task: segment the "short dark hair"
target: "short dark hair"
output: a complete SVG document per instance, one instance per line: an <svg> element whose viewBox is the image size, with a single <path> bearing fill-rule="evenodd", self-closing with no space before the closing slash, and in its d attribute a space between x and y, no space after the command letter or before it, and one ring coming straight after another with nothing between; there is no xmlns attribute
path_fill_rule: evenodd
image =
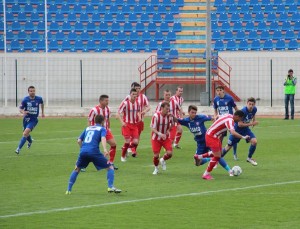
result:
<svg viewBox="0 0 300 229"><path fill-rule="evenodd" d="M100 94L99 101L103 101L104 99L109 98L109 96L104 94L102 95L101 96Z"/></svg>
<svg viewBox="0 0 300 229"><path fill-rule="evenodd" d="M256 103L256 99L253 97L251 97L247 99L247 102L252 102Z"/></svg>
<svg viewBox="0 0 300 229"><path fill-rule="evenodd" d="M176 91L178 91L178 89L183 89L183 86L182 85L178 85Z"/></svg>
<svg viewBox="0 0 300 229"><path fill-rule="evenodd" d="M98 124L102 124L104 120L105 119L103 115L96 115L94 119L95 123Z"/></svg>
<svg viewBox="0 0 300 229"><path fill-rule="evenodd" d="M29 86L28 89L29 92L29 89L35 89L35 87L33 86Z"/></svg>
<svg viewBox="0 0 300 229"><path fill-rule="evenodd" d="M169 102L164 102L161 104L161 108L164 108L166 106L170 106Z"/></svg>
<svg viewBox="0 0 300 229"><path fill-rule="evenodd" d="M289 72L289 73L294 71L291 69L290 68L288 72Z"/></svg>
<svg viewBox="0 0 300 229"><path fill-rule="evenodd" d="M189 113L192 109L193 110L197 111L197 106L193 105L189 105L188 110Z"/></svg>
<svg viewBox="0 0 300 229"><path fill-rule="evenodd" d="M133 82L131 85L131 88L133 88L137 85L135 84L139 84L137 82Z"/></svg>
<svg viewBox="0 0 300 229"><path fill-rule="evenodd" d="M137 92L135 88L133 88L130 90L130 94L133 92Z"/></svg>
<svg viewBox="0 0 300 229"><path fill-rule="evenodd" d="M237 110L236 112L235 110L234 116L237 116L243 118L245 115L243 111L241 110Z"/></svg>
<svg viewBox="0 0 300 229"><path fill-rule="evenodd" d="M224 90L224 87L222 85L218 85L215 89L217 90L218 89Z"/></svg>
<svg viewBox="0 0 300 229"><path fill-rule="evenodd" d="M137 82L134 86L134 88L136 87L140 87L142 86L138 83Z"/></svg>
<svg viewBox="0 0 300 229"><path fill-rule="evenodd" d="M170 93L172 92L168 89L166 89L163 91L167 93L170 92Z"/></svg>

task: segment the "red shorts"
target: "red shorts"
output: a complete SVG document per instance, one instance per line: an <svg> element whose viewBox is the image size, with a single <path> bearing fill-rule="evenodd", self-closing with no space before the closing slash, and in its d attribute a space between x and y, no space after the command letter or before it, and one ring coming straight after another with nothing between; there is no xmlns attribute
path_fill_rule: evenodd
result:
<svg viewBox="0 0 300 229"><path fill-rule="evenodd" d="M138 127L137 124L126 123L126 125L122 127L122 134L126 140L127 139L131 138L134 139L138 139L139 137L138 131Z"/></svg>
<svg viewBox="0 0 300 229"><path fill-rule="evenodd" d="M212 152L222 152L222 144L219 138L211 137L213 136L206 135L205 138L206 146L210 148Z"/></svg>
<svg viewBox="0 0 300 229"><path fill-rule="evenodd" d="M170 138L165 139L167 140L155 140L151 139L152 147L152 151L153 149L154 154L159 154L162 147L164 147L166 151L172 152L172 140L171 142Z"/></svg>
<svg viewBox="0 0 300 229"><path fill-rule="evenodd" d="M106 129L107 131L106 136L106 140L110 140L114 138L114 137L111 131L109 130L111 129Z"/></svg>
<svg viewBox="0 0 300 229"><path fill-rule="evenodd" d="M144 123L145 122L141 121L137 123L138 131L139 136L144 129Z"/></svg>

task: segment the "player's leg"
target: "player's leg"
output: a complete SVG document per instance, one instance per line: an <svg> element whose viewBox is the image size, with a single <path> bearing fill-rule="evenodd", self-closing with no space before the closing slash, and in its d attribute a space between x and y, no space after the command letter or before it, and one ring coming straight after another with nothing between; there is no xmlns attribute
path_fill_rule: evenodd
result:
<svg viewBox="0 0 300 229"><path fill-rule="evenodd" d="M170 159L172 157L173 151L172 146L172 142L170 138L167 138L167 139L163 141L162 145L165 149L166 151L163 157L161 159L160 157L160 161L162 168L162 170L166 170L166 161Z"/></svg>
<svg viewBox="0 0 300 229"><path fill-rule="evenodd" d="M183 130L181 125L179 124L177 124L176 134L175 137L174 148L181 149L180 145L179 147L179 142L182 136L182 134Z"/></svg>
<svg viewBox="0 0 300 229"><path fill-rule="evenodd" d="M157 175L159 172L159 156L162 145L160 141L156 140L151 140L152 150L154 155L153 158L154 170L152 174L155 175Z"/></svg>
<svg viewBox="0 0 300 229"><path fill-rule="evenodd" d="M196 154L194 155L195 165L198 166L202 165L210 161L210 158L208 157L203 158L203 156L201 156L211 150L207 147L206 146L205 141L197 141L197 145Z"/></svg>
<svg viewBox="0 0 300 229"><path fill-rule="evenodd" d="M136 157L137 156L137 152L136 149L138 145L139 141L139 134L138 127L134 125L131 125L130 130L130 135L132 139L132 157Z"/></svg>
<svg viewBox="0 0 300 229"><path fill-rule="evenodd" d="M233 154L234 160L238 160L237 151L237 144L234 144L233 147Z"/></svg>
<svg viewBox="0 0 300 229"><path fill-rule="evenodd" d="M289 95L287 94L285 94L285 118L283 119L288 120L289 118Z"/></svg>
<svg viewBox="0 0 300 229"><path fill-rule="evenodd" d="M118 167L114 165L114 161L116 153L116 142L114 137L110 130L108 128L106 138L107 142L110 146L109 155L109 162L111 163L115 170L118 170Z"/></svg>
<svg viewBox="0 0 300 229"><path fill-rule="evenodd" d="M127 125L122 127L122 134L124 138L124 144L122 148L121 155L121 160L122 162L126 162L126 158L127 150L129 146L130 140L130 130L128 126Z"/></svg>
<svg viewBox="0 0 300 229"><path fill-rule="evenodd" d="M18 146L16 150L15 149L15 153L19 154L20 152L20 151L26 142L28 136L30 135L31 129L26 125L24 128L23 134L22 138L21 138Z"/></svg>
<svg viewBox="0 0 300 229"><path fill-rule="evenodd" d="M138 141L140 140L140 136L142 132L144 129L144 122L142 121L137 124L138 134ZM133 148L134 148L134 153L138 154L136 153L138 145L135 146L131 140L130 144L130 148L128 149ZM132 149L131 152L132 154Z"/></svg>
<svg viewBox="0 0 300 229"><path fill-rule="evenodd" d="M257 166L258 165L257 163L252 157L255 152L257 144L257 140L255 136L251 130L249 129L247 133L250 137L250 145L249 149L248 154L247 162L251 163L253 166Z"/></svg>
<svg viewBox="0 0 300 229"><path fill-rule="evenodd" d="M291 118L293 121L294 117L294 95L292 94L290 95L290 99L291 113Z"/></svg>
<svg viewBox="0 0 300 229"><path fill-rule="evenodd" d="M169 138L170 139L172 144L173 144L175 139L177 128L177 126L174 126L170 129Z"/></svg>

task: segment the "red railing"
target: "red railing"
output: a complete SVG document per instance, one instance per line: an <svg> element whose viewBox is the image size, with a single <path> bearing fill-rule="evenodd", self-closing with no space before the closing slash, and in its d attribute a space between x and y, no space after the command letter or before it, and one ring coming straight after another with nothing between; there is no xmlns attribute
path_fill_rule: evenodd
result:
<svg viewBox="0 0 300 229"><path fill-rule="evenodd" d="M218 81L220 81L226 86L230 89L230 82L232 67L220 57L219 56L212 60L212 69L213 77L217 77L217 79L214 78L213 80Z"/></svg>
<svg viewBox="0 0 300 229"><path fill-rule="evenodd" d="M157 61L157 57L156 55L152 55L147 59L146 59L142 65L138 68L138 70L140 74L140 83L142 87L142 88L146 88L148 84L152 81L156 79L157 75L158 64Z"/></svg>

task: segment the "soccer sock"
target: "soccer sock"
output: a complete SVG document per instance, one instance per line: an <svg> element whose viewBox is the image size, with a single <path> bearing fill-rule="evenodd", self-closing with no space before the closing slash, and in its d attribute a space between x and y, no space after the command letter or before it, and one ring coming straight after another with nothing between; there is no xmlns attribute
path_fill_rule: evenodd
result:
<svg viewBox="0 0 300 229"><path fill-rule="evenodd" d="M237 144L234 144L233 147L233 154L236 155L237 155Z"/></svg>
<svg viewBox="0 0 300 229"><path fill-rule="evenodd" d="M222 157L223 157L227 154L228 150L227 152L225 149L224 147L222 150Z"/></svg>
<svg viewBox="0 0 300 229"><path fill-rule="evenodd" d="M200 164L201 165L202 165L210 161L210 158L203 158Z"/></svg>
<svg viewBox="0 0 300 229"><path fill-rule="evenodd" d="M30 143L32 143L32 139L30 134L27 138L27 141Z"/></svg>
<svg viewBox="0 0 300 229"><path fill-rule="evenodd" d="M213 157L213 153L210 152L202 154L202 157L205 158Z"/></svg>
<svg viewBox="0 0 300 229"><path fill-rule="evenodd" d="M175 138L175 143L177 146L181 138L182 134L182 133L177 132Z"/></svg>
<svg viewBox="0 0 300 229"><path fill-rule="evenodd" d="M20 150L22 148L26 141L26 137L23 136L20 141L18 147Z"/></svg>
<svg viewBox="0 0 300 229"><path fill-rule="evenodd" d="M229 166L226 162L224 158L220 158L219 163L225 170L229 172L230 171L230 167Z"/></svg>
<svg viewBox="0 0 300 229"><path fill-rule="evenodd" d="M68 187L68 191L71 191L72 189L72 187L76 181L77 177L79 173L75 170L73 170L70 176Z"/></svg>
<svg viewBox="0 0 300 229"><path fill-rule="evenodd" d="M248 158L252 158L253 155L256 149L256 145L250 145L249 149Z"/></svg>
<svg viewBox="0 0 300 229"><path fill-rule="evenodd" d="M114 169L108 169L107 172L107 176L108 188L112 188L114 185Z"/></svg>
<svg viewBox="0 0 300 229"><path fill-rule="evenodd" d="M137 144L131 143L131 149L133 154L134 154L138 153L136 152Z"/></svg>
<svg viewBox="0 0 300 229"><path fill-rule="evenodd" d="M112 163L114 162L114 160L116 153L116 146L111 146L110 149L109 153L110 157L109 161Z"/></svg>
<svg viewBox="0 0 300 229"><path fill-rule="evenodd" d="M155 157L154 155L153 159L153 163L156 167L157 166L159 165L159 157Z"/></svg>
<svg viewBox="0 0 300 229"><path fill-rule="evenodd" d="M126 155L127 150L129 146L129 143L124 143L124 144L122 148L122 157L125 157Z"/></svg>
<svg viewBox="0 0 300 229"><path fill-rule="evenodd" d="M220 157L218 157L214 156L211 160L208 166L206 171L209 172L211 172L216 164L217 164L220 159Z"/></svg>
<svg viewBox="0 0 300 229"><path fill-rule="evenodd" d="M172 154L165 153L163 157L164 160L167 160L171 158L172 156Z"/></svg>

